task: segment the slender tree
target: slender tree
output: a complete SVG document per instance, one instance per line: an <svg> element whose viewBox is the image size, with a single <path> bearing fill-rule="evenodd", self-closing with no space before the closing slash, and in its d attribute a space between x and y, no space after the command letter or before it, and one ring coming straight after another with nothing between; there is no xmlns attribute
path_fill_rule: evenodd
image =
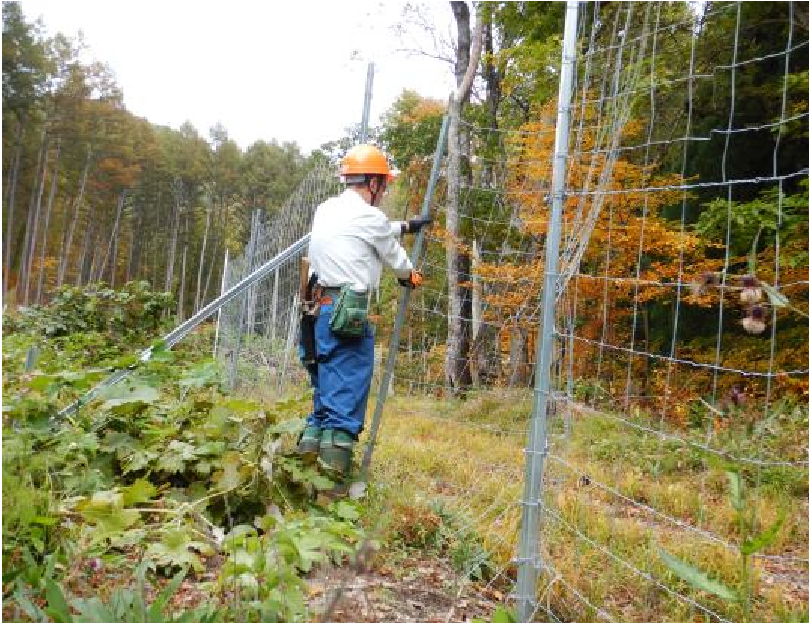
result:
<svg viewBox="0 0 809 623"><path fill-rule="evenodd" d="M59 181L59 171L61 144L61 139L57 139L56 150L54 161L54 168L51 180L51 185L48 198L40 248L39 272L36 296L35 300L36 304L40 304L42 297L43 285L46 268L45 260L48 246L50 220Z"/></svg>
<svg viewBox="0 0 809 623"><path fill-rule="evenodd" d="M459 217L462 179L470 186L468 133L462 131L460 121L464 106L467 102L480 58L482 34L482 21L478 15L473 38L470 29L470 13L468 3L461 1L451 2L458 32L458 39L455 72L457 88L451 97L449 105L450 123L448 135L448 152L449 156L446 254L449 313L445 374L448 385L456 391L462 390L471 384L471 373L469 364L470 324L472 305L470 288L466 283L471 271L469 251L459 251L460 236Z"/></svg>

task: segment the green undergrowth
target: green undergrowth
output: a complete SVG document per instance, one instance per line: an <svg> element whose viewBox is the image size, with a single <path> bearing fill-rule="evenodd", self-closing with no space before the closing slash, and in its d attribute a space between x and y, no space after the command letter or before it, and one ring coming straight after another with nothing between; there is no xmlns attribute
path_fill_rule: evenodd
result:
<svg viewBox="0 0 809 623"><path fill-rule="evenodd" d="M171 303L165 296L135 284L120 292L63 290L52 305L4 317L3 354L3 619L11 621L169 621L182 614L184 621L308 621L306 575L325 562L340 564L350 561L365 536L360 520L364 508L349 499L316 505L316 493L334 484L313 467L302 464L292 452L310 397L306 394L258 401L229 394L217 363L210 359L211 328L203 328L170 352L155 339L165 328L162 318ZM63 417L58 412L115 370L129 369L128 376ZM138 362L136 350L152 344L154 355L146 362Z"/></svg>

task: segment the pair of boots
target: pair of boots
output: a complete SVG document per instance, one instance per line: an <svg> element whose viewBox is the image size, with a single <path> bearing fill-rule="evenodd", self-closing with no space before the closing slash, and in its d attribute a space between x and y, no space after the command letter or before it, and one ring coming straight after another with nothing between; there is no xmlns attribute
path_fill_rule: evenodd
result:
<svg viewBox="0 0 809 623"><path fill-rule="evenodd" d="M355 442L353 436L341 429L323 429L313 426L306 426L297 447L297 453L307 462L317 462L332 479L336 481L336 486L333 492L340 494L346 490L352 461L353 449Z"/></svg>

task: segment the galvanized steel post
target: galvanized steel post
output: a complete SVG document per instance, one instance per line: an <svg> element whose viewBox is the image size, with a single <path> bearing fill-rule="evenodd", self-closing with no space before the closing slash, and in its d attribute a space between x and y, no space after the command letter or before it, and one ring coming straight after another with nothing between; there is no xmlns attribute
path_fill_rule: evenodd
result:
<svg viewBox="0 0 809 623"><path fill-rule="evenodd" d="M368 65L364 98L363 112L360 130L360 137L359 141L361 144L366 142L368 137L368 129L373 86L374 68L374 63L370 62Z"/></svg>
<svg viewBox="0 0 809 623"><path fill-rule="evenodd" d="M566 12L555 139L552 185L552 199L551 216L546 245L546 258L541 299L541 338L537 343L535 394L525 455L525 477L521 533L520 538L516 595L518 620L523 623L531 620L537 607L536 596L538 575L542 565L540 549L540 523L544 461L547 451L547 414L551 406L550 387L551 366L557 287L562 215L565 192L565 177L567 164L570 108L573 86L573 71L576 58L577 0L568 0Z"/></svg>
<svg viewBox="0 0 809 623"><path fill-rule="evenodd" d="M378 393L368 441L362 462L361 473L365 477L370 464L381 419L381 415L387 395L392 376L410 294L410 288L404 288L401 292L385 369ZM449 121L449 116L445 115L442 124L434 157L430 176L422 208L422 216L430 216L432 196L437 182L441 162L444 152ZM410 257L414 266L418 264L422 251L424 231L417 232Z"/></svg>

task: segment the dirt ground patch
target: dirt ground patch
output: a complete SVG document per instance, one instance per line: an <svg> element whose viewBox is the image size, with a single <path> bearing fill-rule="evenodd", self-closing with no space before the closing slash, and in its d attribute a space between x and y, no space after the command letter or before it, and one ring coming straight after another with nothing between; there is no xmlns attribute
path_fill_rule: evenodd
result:
<svg viewBox="0 0 809 623"><path fill-rule="evenodd" d="M311 597L309 603L310 609L318 614L315 620L319 623L454 623L464 623L479 617L487 620L505 595L492 586L469 582L460 577L444 562L433 559L410 558L393 568L383 566L360 573L344 568L321 569L309 582Z"/></svg>

